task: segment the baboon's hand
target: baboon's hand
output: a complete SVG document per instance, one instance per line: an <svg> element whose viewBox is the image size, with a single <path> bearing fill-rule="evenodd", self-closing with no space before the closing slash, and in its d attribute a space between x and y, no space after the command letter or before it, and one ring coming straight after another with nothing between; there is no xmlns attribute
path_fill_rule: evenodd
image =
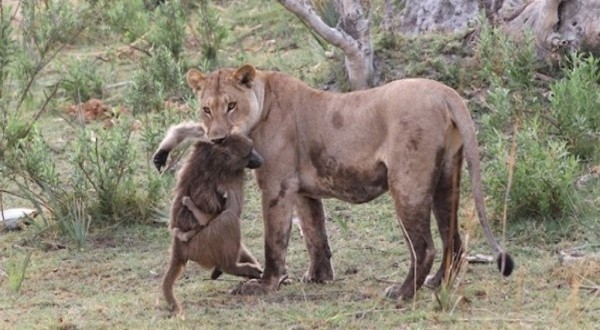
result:
<svg viewBox="0 0 600 330"><path fill-rule="evenodd" d="M193 206L195 206L191 200L192 199L188 196L183 196L182 199L182 204L187 207L187 208L191 210Z"/></svg>
<svg viewBox="0 0 600 330"><path fill-rule="evenodd" d="M159 172L160 172L162 167L165 166L169 153L169 151L160 149L156 152L153 157L153 163Z"/></svg>

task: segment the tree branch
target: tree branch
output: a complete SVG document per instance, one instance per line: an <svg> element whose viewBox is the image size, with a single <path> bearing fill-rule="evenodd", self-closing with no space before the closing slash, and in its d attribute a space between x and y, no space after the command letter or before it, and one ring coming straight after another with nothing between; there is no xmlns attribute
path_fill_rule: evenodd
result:
<svg viewBox="0 0 600 330"><path fill-rule="evenodd" d="M355 57L360 56L359 45L350 35L343 31L329 27L319 16L312 7L306 0L278 0L280 4L293 13L310 26L311 28L328 42L337 47L343 50L346 55L350 57Z"/></svg>

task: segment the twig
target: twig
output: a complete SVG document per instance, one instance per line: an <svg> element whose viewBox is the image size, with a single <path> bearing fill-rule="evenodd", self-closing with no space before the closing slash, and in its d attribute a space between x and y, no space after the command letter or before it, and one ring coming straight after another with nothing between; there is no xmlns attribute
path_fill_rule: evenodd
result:
<svg viewBox="0 0 600 330"><path fill-rule="evenodd" d="M591 244L591 245L586 243L586 244L579 246L563 250L561 251L566 252L572 252L587 249L596 247L600 247L600 244Z"/></svg>
<svg viewBox="0 0 600 330"><path fill-rule="evenodd" d="M417 277L417 269L418 259L416 253L414 249L414 246L410 237L408 234L402 221L402 219L399 220L400 224L403 231L406 237L408 242L411 249L411 252L414 259L413 264L413 279L414 277L413 286L414 284L413 291L413 309L416 309L416 297L417 285L416 281Z"/></svg>
<svg viewBox="0 0 600 330"><path fill-rule="evenodd" d="M338 314L324 321L329 322L334 321L338 319L343 318L350 316L354 316L363 315L369 313L380 312L378 313L387 312L394 312L396 313L409 310L407 309L409 308L403 308L397 309L399 308L387 309L380 309L372 308L374 309L361 310L357 311Z"/></svg>
<svg viewBox="0 0 600 330"><path fill-rule="evenodd" d="M126 80L128 81L124 81L109 85L104 86L103 89L107 90L115 88L117 88L131 84L133 82L130 80Z"/></svg>
<svg viewBox="0 0 600 330"><path fill-rule="evenodd" d="M581 289L583 289L591 291L593 293L599 293L600 291L600 285L590 286L582 286L584 285L578 287Z"/></svg>
<svg viewBox="0 0 600 330"><path fill-rule="evenodd" d="M374 277L375 281L383 283L392 284L397 284L397 282L395 281L385 279L376 277Z"/></svg>
<svg viewBox="0 0 600 330"><path fill-rule="evenodd" d="M1 197L1 193L5 193L13 196L16 197L23 199L25 199L27 198L23 196L13 192L7 190L1 189L0 190L0 195Z"/></svg>
<svg viewBox="0 0 600 330"><path fill-rule="evenodd" d="M493 318L464 318L460 319L440 320L438 321L447 322L453 322L457 321L462 322L492 322L496 324L498 323L496 322L503 322L518 323L522 322L531 323L539 323L546 322L546 320L542 320L520 319L513 319Z"/></svg>
<svg viewBox="0 0 600 330"><path fill-rule="evenodd" d="M1 219L4 223L5 220L4 215L3 201L3 197L2 194L3 190L0 190L0 213ZM4 14L0 12L0 15L2 15ZM1 6L0 9L2 9Z"/></svg>
<svg viewBox="0 0 600 330"><path fill-rule="evenodd" d="M43 104L34 116L32 121L30 123L25 132L24 136L27 136L33 127L34 124L45 111L51 99L53 99L59 87L60 83L62 80L61 78L54 86L54 87L49 96L46 96L45 102Z"/></svg>
<svg viewBox="0 0 600 330"><path fill-rule="evenodd" d="M138 47L134 45L129 45L130 48L141 52L145 54L150 57L152 57L152 54L148 51L139 47Z"/></svg>

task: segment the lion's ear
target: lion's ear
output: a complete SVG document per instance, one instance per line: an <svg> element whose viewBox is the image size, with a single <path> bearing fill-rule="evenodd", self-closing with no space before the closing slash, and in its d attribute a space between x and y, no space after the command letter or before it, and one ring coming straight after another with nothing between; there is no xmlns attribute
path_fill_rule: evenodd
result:
<svg viewBox="0 0 600 330"><path fill-rule="evenodd" d="M255 68L251 65L243 65L235 72L234 77L239 83L244 85L249 88L253 87L252 86L252 83L255 77L256 72Z"/></svg>
<svg viewBox="0 0 600 330"><path fill-rule="evenodd" d="M186 80L188 85L191 89L195 91L200 89L200 85L205 79L205 75L204 77L203 73L198 70L194 69L190 69L187 73L186 76Z"/></svg>

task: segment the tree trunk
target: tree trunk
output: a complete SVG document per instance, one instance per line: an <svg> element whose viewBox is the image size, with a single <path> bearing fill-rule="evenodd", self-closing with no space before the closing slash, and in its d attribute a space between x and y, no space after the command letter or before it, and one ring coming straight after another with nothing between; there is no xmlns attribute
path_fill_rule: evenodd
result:
<svg viewBox="0 0 600 330"><path fill-rule="evenodd" d="M561 50L578 50L600 54L600 0L476 0L407 0L401 14L401 32L412 34L428 31L456 31L463 30L477 19L478 12L483 10L492 23L500 26L516 40L522 40L524 31L532 30L535 37L537 54L541 58L555 58Z"/></svg>
<svg viewBox="0 0 600 330"><path fill-rule="evenodd" d="M513 11L513 15L507 15L502 26L509 35L518 40L522 38L525 30L530 29L534 32L537 53L540 58L554 58L563 50L573 51L578 50L600 54L600 1L596 0L536 0Z"/></svg>
<svg viewBox="0 0 600 330"><path fill-rule="evenodd" d="M354 90L365 89L370 86L374 68L373 65L373 52L370 31L370 20L365 17L360 0L336 0L336 7L340 15L340 22L337 28L330 27L321 19L312 6L307 0L278 0L282 5L297 16L328 42L342 50L344 54L346 68L351 86Z"/></svg>

